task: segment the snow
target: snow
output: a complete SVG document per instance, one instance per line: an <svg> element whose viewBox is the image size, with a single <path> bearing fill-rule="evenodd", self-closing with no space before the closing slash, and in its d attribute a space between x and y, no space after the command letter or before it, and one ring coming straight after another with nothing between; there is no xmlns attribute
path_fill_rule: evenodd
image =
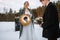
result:
<svg viewBox="0 0 60 40"><path fill-rule="evenodd" d="M0 32L10 31L14 31L15 27L15 23L13 22L0 22Z"/></svg>
<svg viewBox="0 0 60 40"><path fill-rule="evenodd" d="M35 32L37 39L38 40L48 40L42 37L42 31L43 29L40 25L40 28L38 24L33 25L35 26L34 29L35 27Z"/></svg>
<svg viewBox="0 0 60 40"><path fill-rule="evenodd" d="M19 40L19 32L0 32L0 40Z"/></svg>
<svg viewBox="0 0 60 40"><path fill-rule="evenodd" d="M19 32L15 32L15 22L0 22L0 40L19 40Z"/></svg>
<svg viewBox="0 0 60 40"><path fill-rule="evenodd" d="M0 22L0 40L19 40L19 31L16 32L15 29L15 22ZM37 39L38 40L47 40L47 39L42 37L42 30L44 29L37 24L33 25L35 26L34 29L35 27L35 32ZM60 40L60 38L57 39Z"/></svg>

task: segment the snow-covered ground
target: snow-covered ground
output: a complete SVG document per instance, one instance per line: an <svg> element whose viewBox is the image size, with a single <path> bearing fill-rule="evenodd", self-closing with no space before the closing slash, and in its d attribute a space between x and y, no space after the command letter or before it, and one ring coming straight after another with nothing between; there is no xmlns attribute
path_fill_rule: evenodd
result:
<svg viewBox="0 0 60 40"><path fill-rule="evenodd" d="M19 31L15 32L15 22L0 22L0 40L19 40ZM42 37L42 30L44 30L40 27L39 26L38 24L33 25L35 26L34 29L35 27L35 31L37 38L37 40L47 40L47 39ZM60 40L60 38L57 39Z"/></svg>

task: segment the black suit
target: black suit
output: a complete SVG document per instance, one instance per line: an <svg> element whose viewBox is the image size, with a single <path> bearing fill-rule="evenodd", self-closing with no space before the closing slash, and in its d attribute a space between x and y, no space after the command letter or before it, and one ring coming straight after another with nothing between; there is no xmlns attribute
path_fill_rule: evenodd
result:
<svg viewBox="0 0 60 40"><path fill-rule="evenodd" d="M58 33L59 27L58 14L56 6L51 2L50 2L46 8L43 16L43 22L45 23L42 24L43 30L43 37L50 38L58 38Z"/></svg>

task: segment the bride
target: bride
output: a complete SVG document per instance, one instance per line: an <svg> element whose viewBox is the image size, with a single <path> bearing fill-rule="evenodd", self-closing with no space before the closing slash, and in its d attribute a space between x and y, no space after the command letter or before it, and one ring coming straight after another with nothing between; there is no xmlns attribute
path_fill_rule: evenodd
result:
<svg viewBox="0 0 60 40"><path fill-rule="evenodd" d="M29 6L29 2L27 1L25 1L24 6L24 8L20 10L20 15L22 15L24 13L31 17L32 18L32 22L27 26L24 26L20 24L20 40L36 40L35 32L34 28L34 24L33 17L34 19L32 12L28 7Z"/></svg>

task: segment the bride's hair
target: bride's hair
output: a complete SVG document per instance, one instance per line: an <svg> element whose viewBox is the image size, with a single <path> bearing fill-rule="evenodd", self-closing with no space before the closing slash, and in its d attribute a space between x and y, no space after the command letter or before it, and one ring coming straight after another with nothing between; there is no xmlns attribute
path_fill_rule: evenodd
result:
<svg viewBox="0 0 60 40"><path fill-rule="evenodd" d="M40 0L40 2L41 2L45 0Z"/></svg>
<svg viewBox="0 0 60 40"><path fill-rule="evenodd" d="M41 2L45 0L40 0L40 2ZM47 0L49 1L51 0Z"/></svg>
<svg viewBox="0 0 60 40"><path fill-rule="evenodd" d="M25 0L24 5L27 3L29 6L29 2L27 0L26 2Z"/></svg>

